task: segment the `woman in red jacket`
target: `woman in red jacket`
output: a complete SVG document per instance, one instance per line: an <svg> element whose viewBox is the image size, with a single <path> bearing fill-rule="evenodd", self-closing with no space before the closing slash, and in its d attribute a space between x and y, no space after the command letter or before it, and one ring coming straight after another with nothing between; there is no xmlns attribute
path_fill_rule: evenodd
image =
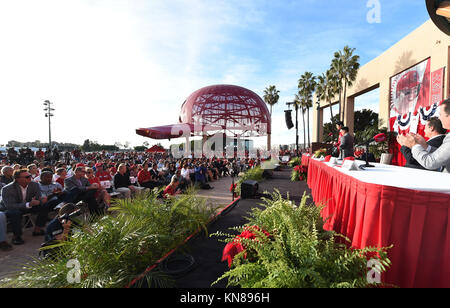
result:
<svg viewBox="0 0 450 308"><path fill-rule="evenodd" d="M90 184L97 183L98 187L99 187L98 191L96 193L95 197L99 203L104 202L109 208L110 204L110 200L111 198L109 194L106 190L106 189L101 186L100 179L94 175L94 172L92 168L86 168L86 178L89 180Z"/></svg>

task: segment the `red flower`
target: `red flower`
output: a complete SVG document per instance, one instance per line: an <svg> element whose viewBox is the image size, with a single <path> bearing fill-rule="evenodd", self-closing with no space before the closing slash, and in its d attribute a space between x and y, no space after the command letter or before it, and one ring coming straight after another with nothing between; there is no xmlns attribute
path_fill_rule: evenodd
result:
<svg viewBox="0 0 450 308"><path fill-rule="evenodd" d="M251 240L256 240L256 234L252 231L256 230L263 233L266 237L271 237L270 233L264 230L262 230L257 226L248 226L250 227L245 227L242 233L234 238L234 240L226 245L223 251L222 261L228 260L228 266L231 267L234 257L238 254L246 249L241 242L242 237L243 238ZM244 253L244 258L248 257Z"/></svg>

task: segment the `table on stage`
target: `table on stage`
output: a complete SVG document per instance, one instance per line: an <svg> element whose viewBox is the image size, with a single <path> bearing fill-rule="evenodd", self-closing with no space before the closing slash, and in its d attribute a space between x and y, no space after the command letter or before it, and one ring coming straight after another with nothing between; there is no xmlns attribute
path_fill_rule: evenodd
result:
<svg viewBox="0 0 450 308"><path fill-rule="evenodd" d="M333 230L351 239L351 246L355 248L394 246L388 252L388 256L392 263L391 267L382 276L383 282L402 287L450 287L450 174L395 166L370 163L376 167L355 171L351 171L305 156L305 161L308 165L308 185L311 189L314 202L318 205L325 205L321 215L324 219L328 218L324 228L328 230ZM359 165L363 165L364 161L355 161Z"/></svg>

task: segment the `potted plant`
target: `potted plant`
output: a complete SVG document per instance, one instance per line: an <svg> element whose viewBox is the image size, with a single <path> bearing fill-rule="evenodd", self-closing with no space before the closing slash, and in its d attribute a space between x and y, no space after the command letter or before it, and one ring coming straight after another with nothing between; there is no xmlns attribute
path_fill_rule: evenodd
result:
<svg viewBox="0 0 450 308"><path fill-rule="evenodd" d="M382 164L391 164L392 159L393 155L394 154L390 153L390 148L396 137L394 132L389 132L385 129L381 129L380 133L384 133L386 135L386 139L384 141L377 143L374 145L370 147L371 153L372 152L377 160L378 161Z"/></svg>

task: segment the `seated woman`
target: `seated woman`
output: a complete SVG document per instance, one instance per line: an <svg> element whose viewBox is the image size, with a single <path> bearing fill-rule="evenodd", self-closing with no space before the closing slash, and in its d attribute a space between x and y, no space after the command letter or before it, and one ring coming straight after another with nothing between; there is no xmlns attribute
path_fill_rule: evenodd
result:
<svg viewBox="0 0 450 308"><path fill-rule="evenodd" d="M179 181L177 176L175 175L174 175L171 180L170 184L166 187L163 193L163 197L166 198L170 198L168 197L174 196L180 193L181 192L179 188L178 190Z"/></svg>
<svg viewBox="0 0 450 308"><path fill-rule="evenodd" d="M86 177L90 183L90 184L97 183L99 188L96 192L95 197L99 205L103 202L105 203L107 207L109 207L111 198L109 194L105 188L101 186L100 179L94 175L94 172L92 168L86 168Z"/></svg>

